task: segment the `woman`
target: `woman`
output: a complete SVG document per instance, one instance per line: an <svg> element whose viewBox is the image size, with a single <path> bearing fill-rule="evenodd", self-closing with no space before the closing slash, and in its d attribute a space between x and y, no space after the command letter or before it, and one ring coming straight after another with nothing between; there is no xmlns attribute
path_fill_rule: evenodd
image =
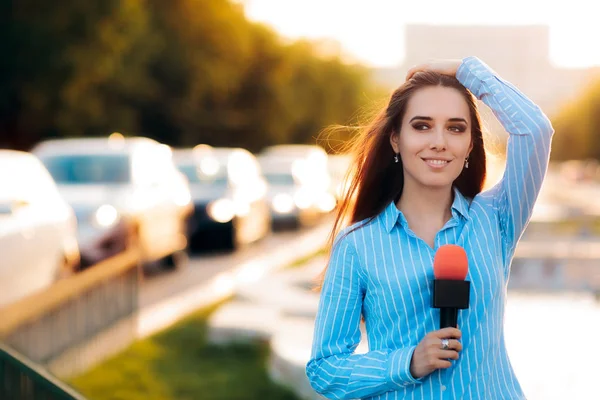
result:
<svg viewBox="0 0 600 400"><path fill-rule="evenodd" d="M447 60L417 66L409 71L406 82L393 93L387 107L359 137L355 145L355 171L349 191L339 211L334 228L335 239L324 278L314 334L312 356L307 365L307 375L314 389L328 398L419 399L522 399L524 395L508 358L503 332L506 287L512 258L519 239L529 219L547 168L553 129L547 118L537 106L477 58L469 57L463 60ZM470 309L459 311L458 328L438 329L439 310L431 307L434 253L443 244L458 244L466 250L469 261L468 279L471 283ZM482 193L486 170L484 147L480 120L475 96L489 106L509 134L506 169L502 179L492 188ZM365 323L370 351L364 354L353 354L360 340L361 315ZM352 224L336 235L336 230L346 219Z"/></svg>

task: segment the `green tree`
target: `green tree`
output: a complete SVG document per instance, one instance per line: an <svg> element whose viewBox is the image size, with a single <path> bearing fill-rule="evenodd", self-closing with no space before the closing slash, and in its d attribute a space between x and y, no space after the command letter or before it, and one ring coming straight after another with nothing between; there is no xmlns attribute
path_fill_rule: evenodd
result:
<svg viewBox="0 0 600 400"><path fill-rule="evenodd" d="M247 21L242 5L225 0L175 0L167 2L159 0L76 0L39 4L30 0L18 1L0 0L0 32L6 40L0 42L0 51L3 55L0 74L0 146L26 148L44 137L106 135L116 130L128 135L149 136L174 146L192 146L201 142L217 146L240 146L254 151L272 143L293 142L314 142L322 129L332 124L345 124L370 97L371 87L366 68L344 64L337 56L323 56L311 42L285 42L269 28Z"/></svg>
<svg viewBox="0 0 600 400"><path fill-rule="evenodd" d="M151 54L150 38L146 31L147 19L143 0L82 0L46 2L1 0L0 34L7 39L0 42L0 52L4 61L0 75L0 144L23 149L43 137L68 135L73 136L103 133L112 128L136 129L136 110L129 105L149 91L145 77L145 61Z"/></svg>
<svg viewBox="0 0 600 400"><path fill-rule="evenodd" d="M596 81L589 85L585 92L577 99L563 108L552 120L556 133L553 142L552 156L553 160L585 159L590 158L600 159L600 76Z"/></svg>
<svg viewBox="0 0 600 400"><path fill-rule="evenodd" d="M217 146L237 146L257 150L268 144L293 141L298 142L312 141L322 128L333 123L345 123L364 99L360 97L369 85L366 69L344 65L339 59L318 57L311 42L284 44L274 32L264 26L247 21L241 7L235 3L204 0L179 0L168 4L155 0L152 4L155 28L163 39L161 54L152 65L153 76L160 91L142 110L142 131L169 144L184 146L206 143Z"/></svg>
<svg viewBox="0 0 600 400"><path fill-rule="evenodd" d="M161 37L160 51L149 67L157 89L155 95L148 98L140 110L141 131L169 144L181 145L195 143L202 137L206 123L224 122L235 125L235 115L227 115L232 94L241 83L245 70L251 59L251 38L247 35L248 25L241 7L225 1L195 0L178 0L167 2L159 0L150 0L149 4L153 17L153 31Z"/></svg>

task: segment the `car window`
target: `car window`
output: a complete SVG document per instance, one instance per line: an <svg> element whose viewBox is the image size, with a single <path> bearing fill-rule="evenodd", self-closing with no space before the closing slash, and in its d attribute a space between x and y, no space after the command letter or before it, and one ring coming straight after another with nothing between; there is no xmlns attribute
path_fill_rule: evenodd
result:
<svg viewBox="0 0 600 400"><path fill-rule="evenodd" d="M186 164L184 165L179 165L178 168L186 177L190 183L195 184L208 184L218 186L223 186L228 184L228 179L225 168L221 168L217 171L213 173L209 174L204 173L200 168L193 164Z"/></svg>
<svg viewBox="0 0 600 400"><path fill-rule="evenodd" d="M289 173L265 173L264 175L268 183L272 185L294 185L295 183L294 177Z"/></svg>
<svg viewBox="0 0 600 400"><path fill-rule="evenodd" d="M87 155L71 155L49 156L43 158L42 161L57 184L116 184L129 183L131 179L130 162L128 155L124 154L104 154L94 155L91 154Z"/></svg>

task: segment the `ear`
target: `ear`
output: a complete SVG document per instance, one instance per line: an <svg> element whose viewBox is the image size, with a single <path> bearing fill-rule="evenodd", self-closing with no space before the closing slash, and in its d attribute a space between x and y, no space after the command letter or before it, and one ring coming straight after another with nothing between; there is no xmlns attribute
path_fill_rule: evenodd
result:
<svg viewBox="0 0 600 400"><path fill-rule="evenodd" d="M395 153L399 153L399 145L398 143L399 139L399 135L394 129L390 135L390 143L394 152Z"/></svg>
<svg viewBox="0 0 600 400"><path fill-rule="evenodd" d="M470 154L473 149L473 142L471 141L467 154L467 158L468 158Z"/></svg>

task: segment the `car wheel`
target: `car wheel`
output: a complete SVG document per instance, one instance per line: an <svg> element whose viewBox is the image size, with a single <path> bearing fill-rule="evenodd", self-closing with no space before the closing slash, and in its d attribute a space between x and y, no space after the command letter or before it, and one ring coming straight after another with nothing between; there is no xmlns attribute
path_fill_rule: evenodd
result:
<svg viewBox="0 0 600 400"><path fill-rule="evenodd" d="M234 251L243 247L244 243L240 236L241 235L240 230L240 220L234 219L229 229L222 230L222 248L227 251Z"/></svg>
<svg viewBox="0 0 600 400"><path fill-rule="evenodd" d="M180 270L185 268L189 263L189 258L188 254L186 250L179 250L167 256L163 261L162 265L165 270Z"/></svg>
<svg viewBox="0 0 600 400"><path fill-rule="evenodd" d="M72 275L73 275L74 272L71 265L68 262L67 258L63 255L61 255L57 263L57 265L55 275L55 281L62 279L64 279Z"/></svg>

